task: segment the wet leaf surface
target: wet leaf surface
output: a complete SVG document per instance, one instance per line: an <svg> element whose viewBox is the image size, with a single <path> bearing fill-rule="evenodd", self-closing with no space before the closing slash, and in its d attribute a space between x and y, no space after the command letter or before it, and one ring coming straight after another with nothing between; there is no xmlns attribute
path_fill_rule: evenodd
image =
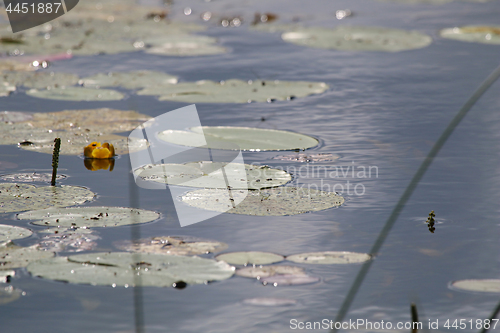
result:
<svg viewBox="0 0 500 333"><path fill-rule="evenodd" d="M69 208L51 208L39 210L33 210L17 215L17 218L23 220L35 220L32 224L56 227L88 227L109 227L145 223L153 221L161 217L158 213L146 210L121 207L73 207Z"/></svg>

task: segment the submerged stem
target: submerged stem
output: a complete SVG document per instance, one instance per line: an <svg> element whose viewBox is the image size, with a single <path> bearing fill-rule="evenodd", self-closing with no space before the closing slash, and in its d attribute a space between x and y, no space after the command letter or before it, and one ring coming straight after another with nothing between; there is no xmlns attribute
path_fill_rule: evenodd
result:
<svg viewBox="0 0 500 333"><path fill-rule="evenodd" d="M51 185L55 187L57 173L58 163L60 148L61 143L61 139L60 138L56 138L54 141L54 147L52 159L52 165L53 169L52 176Z"/></svg>

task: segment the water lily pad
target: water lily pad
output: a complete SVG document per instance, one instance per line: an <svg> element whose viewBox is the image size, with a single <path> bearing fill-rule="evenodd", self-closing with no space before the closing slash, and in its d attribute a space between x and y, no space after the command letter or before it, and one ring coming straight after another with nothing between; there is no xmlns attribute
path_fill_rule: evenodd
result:
<svg viewBox="0 0 500 333"><path fill-rule="evenodd" d="M274 306L288 306L297 304L297 301L293 299L277 298L268 298L263 297L259 298L254 298L246 299L242 302L245 304L259 306L271 307Z"/></svg>
<svg viewBox="0 0 500 333"><path fill-rule="evenodd" d="M192 35L167 35L165 36L161 36L145 38L143 42L151 47L145 49L145 53L173 56L193 56L212 55L226 53L227 49L223 47L216 45L217 40L213 37Z"/></svg>
<svg viewBox="0 0 500 333"><path fill-rule="evenodd" d="M284 160L284 161L305 162L329 162L334 161L341 157L339 157L338 155L327 153L309 154L299 153L295 153L297 154L281 155L273 157L273 159Z"/></svg>
<svg viewBox="0 0 500 333"><path fill-rule="evenodd" d="M31 173L21 173L1 175L0 180L4 181L21 182L43 182L47 183L52 181L52 173L41 173L33 172ZM67 176L59 174L56 176L56 180L61 180L66 178Z"/></svg>
<svg viewBox="0 0 500 333"><path fill-rule="evenodd" d="M304 253L288 256L287 255L286 260L291 261L298 263L317 264L342 264L361 263L370 260L371 258L370 254L352 252L340 251L327 251L323 252L316 252Z"/></svg>
<svg viewBox="0 0 500 333"><path fill-rule="evenodd" d="M455 281L451 283L451 287L455 289L467 291L482 292L496 293L500 293L500 279L468 279L466 280L461 280Z"/></svg>
<svg viewBox="0 0 500 333"><path fill-rule="evenodd" d="M49 226L72 227L111 227L125 225L145 223L153 221L159 218L159 214L155 212L146 210L120 207L74 207L70 208L51 208L39 210L33 210L17 215L17 218L23 220L36 220L32 224Z"/></svg>
<svg viewBox="0 0 500 333"><path fill-rule="evenodd" d="M57 230L51 234L42 237L42 238L38 244L41 250L56 252L74 252L89 251L95 249L97 246L97 242L101 237L94 234L85 233L81 233L77 231L67 231L57 232ZM81 230L80 228L75 230Z"/></svg>
<svg viewBox="0 0 500 333"><path fill-rule="evenodd" d="M462 27L457 27L444 29L440 31L440 36L444 38L452 39L467 42L476 42L488 44L500 44L500 26L466 26Z"/></svg>
<svg viewBox="0 0 500 333"><path fill-rule="evenodd" d="M128 89L136 89L151 86L170 84L177 84L177 77L168 74L155 71L141 70L142 71L122 72L112 72L105 74L101 73L81 79L80 82L84 87L122 87Z"/></svg>
<svg viewBox="0 0 500 333"><path fill-rule="evenodd" d="M131 241L122 241L115 243L116 247L122 250L135 252L164 254L177 255L192 255L212 253L224 250L228 247L227 244L221 242L190 237L182 236L159 236Z"/></svg>
<svg viewBox="0 0 500 333"><path fill-rule="evenodd" d="M288 32L282 33L282 39L287 42L303 46L307 46L317 48L342 50L351 51L374 51L395 52L423 48L429 46L432 42L432 38L424 34L414 31L409 31L394 29L371 27L339 27L335 29L321 28L303 28Z"/></svg>
<svg viewBox="0 0 500 333"><path fill-rule="evenodd" d="M216 82L207 80L192 82L179 83L175 85L171 85L151 86L137 92L140 95L160 95L159 100L167 100L191 103L234 103L265 102L282 101L322 93L328 89L328 85L322 82L292 81L246 81L231 79L224 81Z"/></svg>
<svg viewBox="0 0 500 333"><path fill-rule="evenodd" d="M100 89L80 87L67 87L63 88L55 88L43 90L32 89L27 91L26 94L30 96L39 98L48 99L58 100L77 101L111 101L120 100L124 98L125 96L119 92L114 90L106 89Z"/></svg>
<svg viewBox="0 0 500 333"><path fill-rule="evenodd" d="M33 275L48 279L84 284L116 286L145 286L168 287L180 281L189 284L202 284L211 281L218 281L230 278L234 273L234 268L226 263L204 258L144 253L140 254L121 252L114 253L98 253L75 255L68 257L58 257L33 263L26 268Z"/></svg>
<svg viewBox="0 0 500 333"><path fill-rule="evenodd" d="M189 192L182 196L181 200L188 205L199 208L213 211L247 215L266 216L275 216L294 215L314 211L318 211L334 207L338 207L344 203L344 198L336 193L304 188L283 187L258 190L253 190L246 192L235 190L231 191L231 199L227 190L215 189L202 189ZM237 206L233 208L234 202L240 202Z"/></svg>
<svg viewBox="0 0 500 333"><path fill-rule="evenodd" d="M297 133L279 130L262 129L242 127L220 127L205 126L201 127L191 127L190 131L168 130L158 133L158 138L163 141L184 146L195 147L199 147L205 142L207 143L206 147L216 149L236 149L235 145L242 150L256 151L305 149L313 147L318 144L318 140L309 136Z"/></svg>
<svg viewBox="0 0 500 333"><path fill-rule="evenodd" d="M246 267L238 269L235 274L239 276L251 278L255 278L259 279L277 275L307 275L303 268L298 267L294 266L277 265L275 266L253 267Z"/></svg>
<svg viewBox="0 0 500 333"><path fill-rule="evenodd" d="M284 257L280 255L268 252L250 251L248 252L233 252L221 254L215 257L216 259L222 261L235 265L245 265L245 266L249 264L254 265L262 265L276 263L284 260Z"/></svg>
<svg viewBox="0 0 500 333"><path fill-rule="evenodd" d="M0 73L0 81L3 81L15 86L23 86L31 88L44 89L48 88L65 87L71 86L76 84L79 78L77 75L68 73L42 72L21 72L18 71L14 72L4 72Z"/></svg>
<svg viewBox="0 0 500 333"><path fill-rule="evenodd" d="M14 123L19 122L27 121L32 119L32 113L25 112L7 111L1 111L0 114L0 122Z"/></svg>
<svg viewBox="0 0 500 333"><path fill-rule="evenodd" d="M32 231L28 229L20 227L7 225L0 225L0 242L5 242L3 241L11 240L20 239L28 237L32 235Z"/></svg>
<svg viewBox="0 0 500 333"><path fill-rule="evenodd" d="M37 261L43 259L49 258L54 256L53 252L44 251L39 249L37 245L35 245L28 247L20 247L15 245L11 242L7 242L0 245L0 269L9 269L22 267L26 267L29 263Z"/></svg>
<svg viewBox="0 0 500 333"><path fill-rule="evenodd" d="M244 164L202 161L182 164L167 164L147 165L134 171L137 176L144 180L173 185L180 185L190 187L213 188L227 188L226 178L233 189L258 189L279 186L291 181L291 175L285 171L271 168L267 166L260 166Z"/></svg>
<svg viewBox="0 0 500 333"><path fill-rule="evenodd" d="M41 209L51 207L63 207L82 204L93 199L95 194L89 190L83 187L63 185L64 186L54 186L36 187L32 185L11 183L0 183L0 213L10 212L25 211L31 209Z"/></svg>
<svg viewBox="0 0 500 333"><path fill-rule="evenodd" d="M7 286L5 287L0 287L0 305L4 305L5 304L10 303L18 299L24 293L22 290L15 288L12 286Z"/></svg>

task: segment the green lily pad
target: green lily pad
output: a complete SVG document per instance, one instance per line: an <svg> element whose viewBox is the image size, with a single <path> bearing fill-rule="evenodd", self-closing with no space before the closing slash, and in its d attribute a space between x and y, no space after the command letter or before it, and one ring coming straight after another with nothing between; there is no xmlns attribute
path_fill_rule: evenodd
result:
<svg viewBox="0 0 500 333"><path fill-rule="evenodd" d="M138 95L159 95L159 101L167 100L191 103L240 103L284 101L316 94L321 94L329 88L327 84L322 82L292 81L246 81L231 79L224 81L216 82L207 80L192 82L179 83L175 85L162 85L148 87L137 92Z"/></svg>
<svg viewBox="0 0 500 333"><path fill-rule="evenodd" d="M227 248L227 244L221 242L182 236L159 236L131 241L122 241L115 243L116 247L122 250L134 252L179 255L193 255L219 252Z"/></svg>
<svg viewBox="0 0 500 333"><path fill-rule="evenodd" d="M314 138L302 134L286 131L241 127L214 127L204 126L189 128L192 131L166 130L157 134L159 139L166 142L184 146L195 147L204 146L205 141L207 143L205 147L215 149L235 149L235 144L242 150L255 151L307 149L316 146L319 142Z"/></svg>
<svg viewBox="0 0 500 333"><path fill-rule="evenodd" d="M107 89L100 89L80 87L67 87L63 88L55 88L42 90L32 89L27 91L26 94L33 97L45 99L76 101L114 101L123 99L125 96L118 91Z"/></svg>
<svg viewBox="0 0 500 333"><path fill-rule="evenodd" d="M284 161L305 162L309 163L312 162L329 162L334 161L340 158L340 156L332 154L327 153L309 154L299 153L295 153L297 154L281 155L273 157L273 159L284 160Z"/></svg>
<svg viewBox="0 0 500 333"><path fill-rule="evenodd" d="M80 228L70 228L65 230L61 228L50 228L41 233L48 234L43 236L38 244L39 249L42 250L54 252L72 252L91 251L97 247L97 240L102 239L100 237L88 229Z"/></svg>
<svg viewBox="0 0 500 333"><path fill-rule="evenodd" d="M23 182L43 182L47 183L52 181L52 173L41 173L33 172L31 173L21 173L1 175L0 180L4 181ZM66 178L66 176L59 174L56 176L56 180L61 180Z"/></svg>
<svg viewBox="0 0 500 333"><path fill-rule="evenodd" d="M247 191L235 190L231 191L231 199L227 190L217 189L202 189L189 192L182 196L181 200L185 203L193 207L214 211L236 214L263 216L274 216L295 215L313 211L318 211L334 207L338 207L344 203L344 198L336 193L304 188L284 187ZM240 202L234 208L234 202Z"/></svg>
<svg viewBox="0 0 500 333"><path fill-rule="evenodd" d="M466 26L462 27L457 27L444 29L440 31L440 36L444 38L457 40L467 42L476 42L488 44L500 44L500 26Z"/></svg>
<svg viewBox="0 0 500 333"><path fill-rule="evenodd" d="M172 286L180 281L189 284L202 284L212 281L218 281L230 278L234 273L234 268L225 263L205 258L168 255L162 254L116 252L114 253L98 253L75 255L68 257L58 257L33 263L26 268L33 275L48 279L84 284L116 286L148 286L165 287Z"/></svg>
<svg viewBox="0 0 500 333"><path fill-rule="evenodd" d="M116 155L128 154L130 152L134 152L148 148L148 143L146 139L130 138L112 134L102 134L94 132L55 132L52 135L45 139L40 139L35 142L30 142L30 144L22 144L21 149L43 153L52 154L54 146L54 138L57 137L61 138L61 142L60 155L82 155L85 147L94 141L103 142L107 142L114 145Z"/></svg>
<svg viewBox="0 0 500 333"><path fill-rule="evenodd" d="M144 180L173 185L180 185L190 187L213 188L227 188L226 178L232 189L259 189L279 186L288 183L292 179L290 174L285 171L277 169L273 169L267 166L260 166L244 164L202 161L182 164L161 164L153 165L149 164L134 171L137 176Z"/></svg>
<svg viewBox="0 0 500 333"><path fill-rule="evenodd" d="M13 302L20 298L21 295L26 294L22 290L15 288L12 286L5 286L7 287L0 288L0 305L2 305Z"/></svg>
<svg viewBox="0 0 500 333"><path fill-rule="evenodd" d="M170 84L177 84L177 77L168 74L155 71L141 70L142 71L122 72L112 72L105 74L101 73L81 79L80 82L83 86L96 88L103 87L122 87L128 89L136 89L151 86Z"/></svg>
<svg viewBox="0 0 500 333"><path fill-rule="evenodd" d="M373 27L340 27L335 29L321 28L303 28L288 32L282 33L282 39L287 42L303 46L326 49L332 49L350 51L374 51L395 52L423 48L429 46L432 42L432 38L424 34L414 31L410 31Z"/></svg>
<svg viewBox="0 0 500 333"><path fill-rule="evenodd" d="M259 279L277 275L307 275L302 267L291 266L277 265L275 266L253 267L247 267L238 269L235 274L239 276L251 278L255 278Z"/></svg>
<svg viewBox="0 0 500 333"><path fill-rule="evenodd" d="M0 213L24 211L31 209L41 209L51 207L63 207L81 204L93 200L95 194L86 188L75 186L54 186L36 187L32 185L11 183L0 183Z"/></svg>
<svg viewBox="0 0 500 333"><path fill-rule="evenodd" d="M15 85L13 85L7 82L0 82L0 97L7 96L9 96L12 92L16 90L16 89Z"/></svg>
<svg viewBox="0 0 500 333"><path fill-rule="evenodd" d="M145 53L173 56L191 56L214 55L228 52L226 48L216 45L217 40L213 37L193 35L182 35L173 35L159 36L146 38L142 41L147 45L151 46L145 49Z"/></svg>
<svg viewBox="0 0 500 333"><path fill-rule="evenodd" d="M466 291L482 292L495 293L500 293L500 279L468 279L466 280L461 280L455 281L451 283L451 287L455 289Z"/></svg>
<svg viewBox="0 0 500 333"><path fill-rule="evenodd" d="M26 267L29 263L37 261L43 259L49 258L54 256L53 252L44 251L39 249L37 245L35 245L28 247L20 247L15 245L11 242L7 242L0 245L0 269L9 269L22 267Z"/></svg>
<svg viewBox="0 0 500 333"><path fill-rule="evenodd" d="M158 219L160 215L155 212L146 210L120 207L74 207L70 208L51 208L39 210L33 210L17 215L17 218L23 220L37 220L32 223L38 225L68 227L110 227L150 222Z"/></svg>
<svg viewBox="0 0 500 333"><path fill-rule="evenodd" d="M43 89L61 87L68 87L76 84L79 78L77 75L68 73L42 72L21 72L18 71L14 72L6 72L0 73L0 81L3 80L3 81L15 86L23 86L31 88Z"/></svg>
<svg viewBox="0 0 500 333"><path fill-rule="evenodd" d="M233 252L221 254L215 257L217 260L226 262L230 264L237 265L262 265L276 263L284 260L284 257L280 255L268 252L251 251L247 252Z"/></svg>
<svg viewBox="0 0 500 333"><path fill-rule="evenodd" d="M342 264L361 263L370 260L372 258L369 254L352 252L340 251L327 251L323 252L316 252L304 253L288 256L287 255L286 260L291 261L298 263L317 264Z"/></svg>
<svg viewBox="0 0 500 333"><path fill-rule="evenodd" d="M32 235L32 231L28 229L20 227L7 225L0 225L0 242L5 242L3 241L11 240L20 239L28 237Z"/></svg>

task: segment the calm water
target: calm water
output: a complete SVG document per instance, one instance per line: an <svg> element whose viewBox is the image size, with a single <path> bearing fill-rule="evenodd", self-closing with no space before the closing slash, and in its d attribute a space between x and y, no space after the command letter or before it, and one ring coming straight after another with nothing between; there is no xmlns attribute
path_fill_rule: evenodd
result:
<svg viewBox="0 0 500 333"><path fill-rule="evenodd" d="M128 156L119 157L113 172L91 172L85 169L81 157L61 156L60 166L69 177L64 183L86 186L99 195L90 205L131 206L130 194L137 190L140 208L162 212L161 220L140 226L141 237L160 235L189 235L214 239L230 244L228 251L253 250L289 254L326 250L368 252L395 204L423 159L450 120L476 88L499 63L500 46L469 43L440 39L438 29L471 24L498 25L500 2L477 3L457 2L441 5L408 5L391 2L365 1L216 1L178 1L173 6L173 18L202 23L198 15L206 9L221 15L244 15L248 20L241 28L210 27L203 34L216 37L230 52L223 55L185 58L156 56L138 53L74 58L54 63L50 70L72 72L83 75L101 72L152 69L179 76L180 80L267 79L324 81L331 89L322 94L288 102L243 104L198 104L197 108L203 125L244 126L296 131L317 137L322 144L307 152L339 154L339 161L309 165L310 170L319 166L375 166L379 174L370 178L329 178L305 173L307 177L295 177L300 184L363 184L364 195L346 195L348 201L339 209L286 217L260 217L225 214L195 225L180 229L170 196L166 193L131 187ZM377 321L410 321L410 302L417 302L422 320L470 319L487 318L498 302L498 295L459 292L447 288L451 281L470 278L498 278L499 268L500 132L499 95L500 83L496 83L474 107L441 151L397 221L355 300L347 318ZM322 279L320 283L305 286L269 287L252 280L238 277L207 285L188 286L184 291L168 288L142 288L142 304L135 303L133 289L76 285L33 278L22 268L11 284L28 293L17 301L0 307L1 332L135 332L134 310L143 305L145 332L289 332L289 320L311 321L334 318L360 266L298 265ZM255 11L277 13L284 22L296 16L306 25L332 27L340 24L378 26L418 30L434 37L434 43L427 48L390 54L379 52L346 52L306 48L282 42L279 35L248 30L248 21ZM160 102L153 97L129 95L125 101L96 103L38 100L19 93L0 100L1 110L42 112L103 107L132 109L153 117L186 105L182 103ZM16 147L0 146L0 160L15 163L18 167L0 172L50 169L51 156L22 150ZM131 239L130 226L98 230L102 237L97 251L112 250L114 240ZM276 152L245 153L245 161L284 167L306 168L304 164L275 160ZM259 307L242 304L242 300L253 297L280 297L298 300L298 305L285 307ZM436 211L436 232L431 234L424 223L430 210ZM341 21L335 19L335 10L350 8L355 16ZM0 223L26 225L13 219L15 214L0 214ZM193 16L183 18L182 9L192 7ZM19 243L30 244L37 241L34 236Z"/></svg>

